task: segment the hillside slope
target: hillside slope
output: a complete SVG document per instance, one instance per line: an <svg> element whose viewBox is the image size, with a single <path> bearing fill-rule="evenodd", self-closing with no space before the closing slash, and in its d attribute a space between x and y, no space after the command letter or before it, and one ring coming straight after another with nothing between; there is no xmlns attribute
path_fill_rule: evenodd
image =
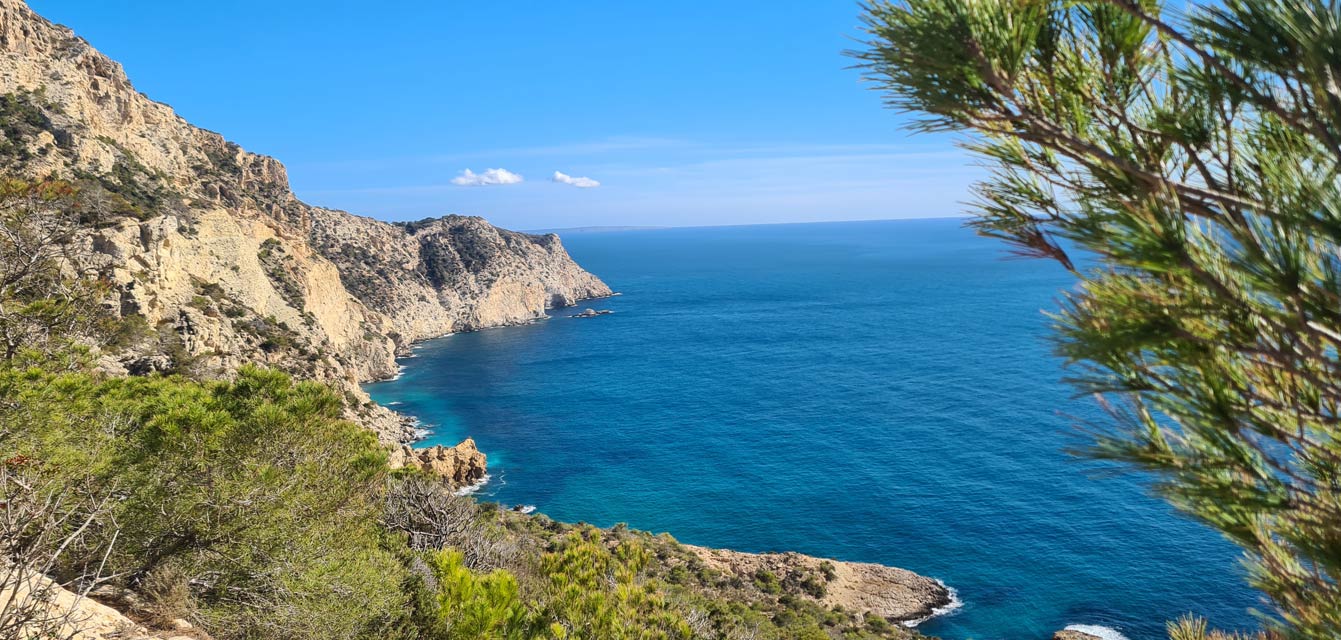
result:
<svg viewBox="0 0 1341 640"><path fill-rule="evenodd" d="M79 186L82 206L92 214L80 237L75 267L112 285L119 302L116 314L144 317L145 334L104 360L105 368L133 373L188 369L196 375L225 375L252 361L339 386L359 401L362 421L388 440L403 440L410 434L393 414L368 403L357 383L394 374L394 355L412 341L458 331L526 322L542 317L545 309L611 293L606 285L573 262L555 235L536 236L497 229L481 219L456 216L410 224L392 224L304 204L290 190L285 169L276 159L246 152L218 134L192 126L166 106L137 93L119 65L69 31L36 15L20 0L0 1L0 176L70 180Z"/></svg>

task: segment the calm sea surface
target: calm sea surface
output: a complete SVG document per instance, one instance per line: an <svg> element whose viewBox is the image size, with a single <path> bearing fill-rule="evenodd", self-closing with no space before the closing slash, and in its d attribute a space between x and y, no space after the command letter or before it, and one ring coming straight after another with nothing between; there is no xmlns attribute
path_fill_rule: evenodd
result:
<svg viewBox="0 0 1341 640"><path fill-rule="evenodd" d="M1140 477L1112 474L1062 452L1083 442L1072 424L1103 418L1091 399L1073 397L1047 341L1049 322L1042 314L1073 279L1052 262L1007 259L1000 243L975 237L954 219L685 229L576 234L563 239L573 257L624 295L581 305L615 310L613 315L574 320L562 309L545 323L456 335L421 344L398 380L368 386L375 399L421 419L434 432L427 442L453 444L469 434L488 455L493 480L478 493L483 499L532 506L556 519L670 532L680 541L750 551L790 550L846 560L885 563L943 579L965 603L958 612L923 624L922 631L951 639L1041 639L1069 624L1107 625L1135 640L1162 638L1163 621L1194 610L1221 627L1252 627L1257 595L1242 585L1237 550L1209 530L1176 515L1146 491Z"/></svg>

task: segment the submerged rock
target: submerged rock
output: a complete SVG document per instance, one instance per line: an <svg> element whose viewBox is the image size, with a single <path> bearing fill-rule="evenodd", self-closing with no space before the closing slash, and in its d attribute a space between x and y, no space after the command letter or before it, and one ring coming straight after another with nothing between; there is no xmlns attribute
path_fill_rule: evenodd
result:
<svg viewBox="0 0 1341 640"><path fill-rule="evenodd" d="M596 310L591 308L587 308L580 313L569 316L575 318L587 318L611 314L614 312L608 309Z"/></svg>

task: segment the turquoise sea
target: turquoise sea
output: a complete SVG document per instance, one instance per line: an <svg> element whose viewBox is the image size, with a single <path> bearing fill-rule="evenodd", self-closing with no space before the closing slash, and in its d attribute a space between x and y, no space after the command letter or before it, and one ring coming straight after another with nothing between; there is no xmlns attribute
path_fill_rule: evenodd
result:
<svg viewBox="0 0 1341 640"><path fill-rule="evenodd" d="M1238 551L1204 526L1182 518L1149 494L1143 478L1072 458L1063 450L1085 443L1074 424L1104 419L1091 398L1075 397L1049 344L1047 311L1073 279L1053 262L1010 259L1003 247L945 219L679 229L575 234L563 239L573 257L624 295L580 305L614 310L613 315L574 320L568 308L537 324L454 335L420 344L398 380L368 385L374 398L420 419L434 430L427 442L453 444L469 434L489 456L492 479L478 494L482 499L532 506L556 519L670 532L683 542L751 551L793 550L818 556L891 564L941 579L958 591L963 607L920 628L948 639L1042 639L1069 624L1104 625L1134 640L1163 638L1163 621L1195 611L1223 628L1253 627L1258 596L1242 584Z"/></svg>

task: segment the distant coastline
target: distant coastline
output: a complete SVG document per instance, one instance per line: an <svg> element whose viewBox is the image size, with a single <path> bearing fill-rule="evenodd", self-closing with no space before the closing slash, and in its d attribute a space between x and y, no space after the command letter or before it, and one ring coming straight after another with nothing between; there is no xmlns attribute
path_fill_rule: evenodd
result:
<svg viewBox="0 0 1341 640"><path fill-rule="evenodd" d="M887 222L945 220L970 220L969 216L961 213L954 214L919 216L892 218L870 218L827 220L801 220L774 222L744 222L712 224L666 225L637 226L633 225L605 225L553 228L529 229L518 229L520 233L537 234L588 234L621 232L695 229L712 228L768 227L786 226Z"/></svg>
<svg viewBox="0 0 1341 640"><path fill-rule="evenodd" d="M672 228L667 226L582 226L580 227L552 228L540 229L523 230L522 233L538 234L555 234L592 233L609 233L635 231L662 230Z"/></svg>

